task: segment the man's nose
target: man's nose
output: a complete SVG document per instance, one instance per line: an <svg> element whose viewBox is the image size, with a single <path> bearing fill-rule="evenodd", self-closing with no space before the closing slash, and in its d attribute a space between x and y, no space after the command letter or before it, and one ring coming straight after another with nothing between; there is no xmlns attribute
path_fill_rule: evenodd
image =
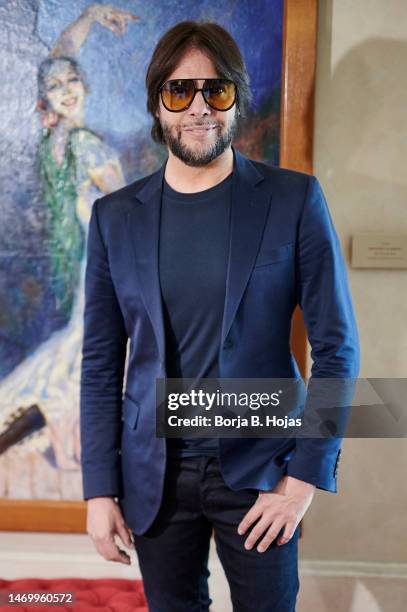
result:
<svg viewBox="0 0 407 612"><path fill-rule="evenodd" d="M187 110L188 114L195 116L201 116L211 114L212 110L210 106L206 102L203 96L202 91L196 91L193 101Z"/></svg>

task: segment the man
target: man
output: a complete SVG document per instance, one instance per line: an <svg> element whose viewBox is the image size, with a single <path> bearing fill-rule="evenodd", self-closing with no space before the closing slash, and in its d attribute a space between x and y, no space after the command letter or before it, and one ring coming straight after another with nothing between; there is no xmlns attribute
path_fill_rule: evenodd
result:
<svg viewBox="0 0 407 612"><path fill-rule="evenodd" d="M220 439L156 438L155 378L301 378L289 346L291 318L297 302L302 308L312 349L313 377L356 377L359 365L357 331L339 243L319 183L315 177L250 161L230 146L240 117L244 116L250 99L249 80L238 46L226 31L214 23L182 22L168 31L158 43L147 72L148 109L153 117L152 137L168 146L168 160L158 172L94 202L90 224L86 281L86 302L81 389L81 428L84 498L88 500L88 531L102 557L129 564L129 555L114 543L115 533L130 548L133 536L151 612L173 612L209 610L207 556L212 529L219 556L228 579L235 612L293 611L299 587L297 560L298 525L313 499L315 487L336 493L336 476L341 440L293 438ZM124 396L122 392L127 339L131 340Z"/></svg>

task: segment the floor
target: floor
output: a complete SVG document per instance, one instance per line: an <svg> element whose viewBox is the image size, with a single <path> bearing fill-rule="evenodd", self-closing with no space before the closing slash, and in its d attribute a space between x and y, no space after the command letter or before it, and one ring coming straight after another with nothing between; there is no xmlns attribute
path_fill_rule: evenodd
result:
<svg viewBox="0 0 407 612"><path fill-rule="evenodd" d="M407 581L403 579L395 579L372 577L354 578L349 577L303 576L300 571L300 590L297 600L296 612L407 612ZM218 577L215 583L211 584L211 595L214 601L211 612L233 612L229 599L229 590L227 584L222 584Z"/></svg>
<svg viewBox="0 0 407 612"><path fill-rule="evenodd" d="M305 576L300 579L301 585L298 599L297 612L405 612L407 608L407 581L401 578L367 577L338 577L316 576Z"/></svg>
<svg viewBox="0 0 407 612"><path fill-rule="evenodd" d="M299 559L300 590L297 602L296 612L407 612L407 569L405 565L383 566L372 564L364 564L365 572L354 562L353 569L347 564L334 563L336 570L327 562L316 562ZM76 534L59 534L0 532L0 577L6 579L25 577L117 577L133 579L141 577L136 556L132 553L133 561L131 567L106 561L97 554L88 536ZM233 612L230 600L229 588L212 539L209 560L210 575L209 580L210 594L213 600L212 612ZM380 576L380 571L388 571L387 577Z"/></svg>
<svg viewBox="0 0 407 612"><path fill-rule="evenodd" d="M373 576L336 576L310 575L308 565L299 561L300 590L297 600L296 612L407 612L407 579L402 577L396 578ZM210 593L214 603L210 612L234 612L230 601L229 588L221 566L213 546L211 544L210 565L211 575L209 579Z"/></svg>

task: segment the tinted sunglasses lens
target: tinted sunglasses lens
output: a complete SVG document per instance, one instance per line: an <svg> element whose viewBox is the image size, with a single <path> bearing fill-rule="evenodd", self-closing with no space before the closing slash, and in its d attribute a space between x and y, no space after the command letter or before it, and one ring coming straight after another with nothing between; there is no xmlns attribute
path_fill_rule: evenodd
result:
<svg viewBox="0 0 407 612"><path fill-rule="evenodd" d="M209 79L204 83L203 92L205 99L210 106L217 110L224 111L232 107L235 101L236 95L236 89L235 84L231 81L223 79Z"/></svg>
<svg viewBox="0 0 407 612"><path fill-rule="evenodd" d="M173 80L166 83L161 90L161 96L163 104L167 110L174 111L180 111L186 108L193 98L195 89L193 80Z"/></svg>

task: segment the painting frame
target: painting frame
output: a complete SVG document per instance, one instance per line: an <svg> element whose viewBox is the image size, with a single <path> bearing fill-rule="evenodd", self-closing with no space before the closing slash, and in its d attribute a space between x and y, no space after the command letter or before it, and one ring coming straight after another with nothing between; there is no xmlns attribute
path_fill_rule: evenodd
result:
<svg viewBox="0 0 407 612"><path fill-rule="evenodd" d="M316 72L317 18L317 0L284 0L282 53L282 70L280 116L280 166L312 174L315 80ZM0 531L80 533L86 533L86 502L75 501L0 499ZM291 345L303 376L306 376L307 362L307 336L300 310L297 306L293 319Z"/></svg>

